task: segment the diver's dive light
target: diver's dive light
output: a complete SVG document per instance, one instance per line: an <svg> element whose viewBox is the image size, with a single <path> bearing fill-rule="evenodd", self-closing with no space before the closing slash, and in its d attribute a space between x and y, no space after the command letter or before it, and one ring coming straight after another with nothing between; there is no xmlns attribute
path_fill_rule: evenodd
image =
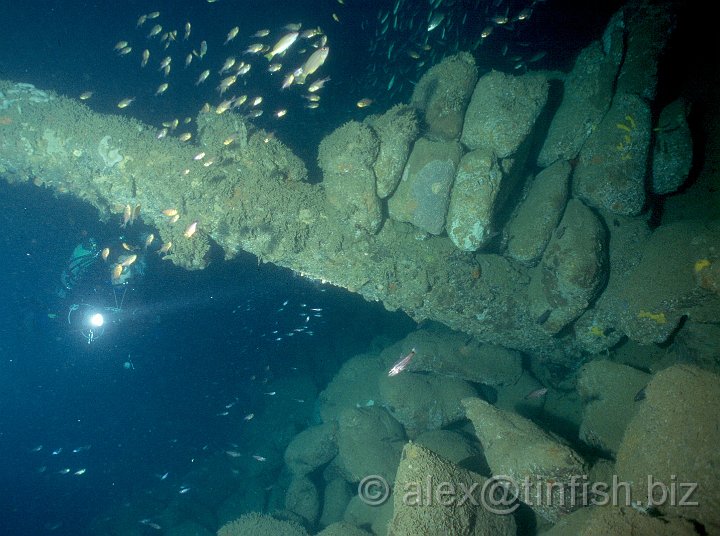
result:
<svg viewBox="0 0 720 536"><path fill-rule="evenodd" d="M89 304L72 304L69 309L67 318L70 326L81 334L86 339L89 344L104 334L106 323L114 321L121 311L119 308L109 307L98 308ZM106 322L106 315L108 319Z"/></svg>
<svg viewBox="0 0 720 536"><path fill-rule="evenodd" d="M89 322L91 326L98 328L103 326L105 321L103 315L100 313L96 313L89 317Z"/></svg>

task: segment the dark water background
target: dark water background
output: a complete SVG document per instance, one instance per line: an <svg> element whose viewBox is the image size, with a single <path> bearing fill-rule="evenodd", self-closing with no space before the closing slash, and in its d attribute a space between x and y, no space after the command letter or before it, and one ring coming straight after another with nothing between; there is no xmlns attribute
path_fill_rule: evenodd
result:
<svg viewBox="0 0 720 536"><path fill-rule="evenodd" d="M150 255L145 277L130 284L122 318L89 346L65 321L70 303L110 303L111 289L106 285L81 284L64 300L55 295L61 273L75 245L91 236L103 242L119 239L118 221L100 223L94 209L69 198L26 185L0 184L0 386L0 534L81 534L103 510L156 483L159 473L183 474L205 450L220 448L227 439L227 427L216 416L229 401L262 412L263 395L248 378L268 370L276 378L311 372L320 390L345 359L368 348L374 337L400 338L415 326L408 318L334 288L299 278L287 270L259 264L249 255L190 274ZM59 1L5 2L0 13L0 77L75 97L87 89L96 92L87 105L98 112L119 113L114 104L132 94L139 98L127 113L155 125L174 116L194 116L204 100L217 99L213 84L195 89L196 70L181 73L183 57L176 57L170 91L162 98L151 97L162 78L154 68L142 71L138 66L142 40L134 25L139 14L158 9L164 24L181 30L186 19L192 21L194 40L205 39L214 47L208 54L217 65L227 54L217 47L233 25L241 25L238 43L247 46L251 32L299 21L326 29L332 53L322 75L331 77L320 109L311 114L299 107L281 124L265 117L257 124L275 133L304 159L313 173L318 142L341 123L367 115L353 105L360 97L374 98L379 112L410 97L410 83L390 101L375 78L392 72L394 64L371 64L366 53L374 35L361 27L377 20L377 12L394 3L325 0L244 2L223 0L217 3L162 1L85 2ZM597 37L615 4L591 10L575 1L538 3L533 20L515 40L510 31L476 53L483 68L510 68L501 48L504 42L549 53L538 67L568 69L575 51ZM312 333L276 341L269 335L273 331L286 332L299 326L303 306L322 309L322 318L312 318ZM276 81L259 82L258 89L273 107L284 105ZM134 35L132 59L115 57L113 44ZM127 233L137 243L147 230L137 226ZM332 12L340 14L342 24L332 21ZM85 475L72 474L85 467ZM71 450L90 445L76 454Z"/></svg>
<svg viewBox="0 0 720 536"><path fill-rule="evenodd" d="M54 295L60 274L74 246L89 235L101 238L117 233L116 225L101 226L94 211L69 199L58 200L31 187L0 184L0 211L3 227L14 232L0 235L3 252L2 268L5 278L0 306L0 480L3 484L1 534L35 534L61 520L60 533L77 534L107 506L158 482L157 475L170 471L175 476L191 470L192 459L225 447L233 428L220 414L227 403L236 402L238 413L263 412L262 387L249 379L254 375L276 379L312 373L320 389L345 358L366 349L375 336L399 337L413 326L404 315L387 313L382 307L328 286L310 282L270 265L259 266L251 256L214 266L202 272L187 273L150 256L146 276L129 285L122 318L90 345L65 320L71 303L112 304L111 288L78 285L65 300ZM312 336L301 333L275 342L274 329L284 334L306 324L300 313L309 308L322 308L321 318L311 317ZM92 448L75 453L71 450L88 445ZM82 468L88 469L82 476L71 474ZM135 369L123 368L129 360ZM57 473L67 467L70 474Z"/></svg>

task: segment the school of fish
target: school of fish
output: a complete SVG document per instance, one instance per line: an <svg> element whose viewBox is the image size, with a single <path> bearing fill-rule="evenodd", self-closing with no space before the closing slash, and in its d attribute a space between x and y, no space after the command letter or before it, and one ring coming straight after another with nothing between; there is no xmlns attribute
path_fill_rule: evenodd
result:
<svg viewBox="0 0 720 536"><path fill-rule="evenodd" d="M245 21L229 27L223 38L214 42L197 35L190 20L181 25L168 23L159 10L140 14L128 36L114 44L112 51L124 62L137 62L138 69L155 80L148 89L135 88L135 93L117 101L117 109L127 109L140 101L146 103L174 92L186 92L187 74L191 72L195 87L214 87L214 97L200 106L201 112L221 114L234 111L248 119L279 120L321 108L323 87L332 79L323 74L325 64L333 59L328 33L318 25L292 22L252 31ZM330 14L335 26L328 32L334 35L360 31L357 40L366 43L365 54L345 79L337 81L358 97L354 101L357 108L377 107L377 103L392 104L408 97L414 86L427 69L459 51L473 52L478 60L502 60L507 70L522 72L545 56L545 51L531 48L511 36L519 36L542 0L393 0L373 14L361 5L354 6L364 14L358 22L344 13L351 1L337 0L337 11ZM193 140L192 117L163 120L156 133L159 139L173 134L182 142ZM213 163L203 152L195 158L207 167ZM480 46L493 42L492 54L479 53ZM93 97L95 91L86 90L79 97L83 102ZM263 107L269 102L274 103L271 111ZM494 61L488 68L495 68L501 63Z"/></svg>

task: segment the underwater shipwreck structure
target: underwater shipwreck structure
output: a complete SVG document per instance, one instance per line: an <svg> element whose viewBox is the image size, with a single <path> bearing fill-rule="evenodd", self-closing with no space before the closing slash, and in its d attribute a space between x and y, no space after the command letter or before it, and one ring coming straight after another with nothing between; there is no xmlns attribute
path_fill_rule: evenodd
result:
<svg viewBox="0 0 720 536"><path fill-rule="evenodd" d="M658 90L664 76L662 60L675 26L674 14L667 6L641 4L620 10L610 21L602 38L581 51L571 72L480 73L471 54L460 53L431 68L418 83L410 102L340 127L323 140L317 151L322 180L309 180L305 164L278 140L233 114L206 110L196 117L194 138L187 144L172 136L157 140L156 129L131 118L94 113L81 102L21 83L0 80L0 176L11 182L29 182L86 200L106 219L120 215L126 206L141 206L141 217L168 247L166 259L186 269L204 269L212 259L231 259L242 250L311 278L339 286L420 320L432 320L472 337L473 343L525 352L545 363L575 370L587 356L603 353L625 340L642 345L666 343L680 332L690 345L720 336L720 222L706 218L664 221L654 209L663 197L682 188L691 172L694 145L689 122L692 106L683 95ZM469 420L488 423L499 416L481 399L465 399ZM413 470L406 457L417 456L430 466L441 462L409 445L400 469L403 474ZM394 534L408 533L402 508L395 508ZM553 523L568 512L551 510L539 514ZM711 528L719 520L706 512L698 516ZM583 471L579 463L567 472ZM196 233L185 232L195 222Z"/></svg>
<svg viewBox="0 0 720 536"><path fill-rule="evenodd" d="M686 222L649 228L648 198L675 192L685 182L693 162L687 103L681 98L657 102L658 64L673 28L672 14L660 9L650 17L646 9L633 13L621 11L610 23L602 40L582 50L571 73L535 72L514 76L492 71L480 76L471 55L460 53L431 68L417 86L410 103L339 127L318 147L322 182L308 183L305 164L279 141L252 127L236 114L199 113L195 141L186 144L173 137L157 140L155 129L130 118L94 113L81 103L22 83L0 82L0 172L7 181L28 181L88 201L106 218L140 204L142 221L156 228L163 243L173 243L166 258L187 269L203 269L217 247L227 260L242 250L311 278L325 281L406 312L416 320L432 319L487 342L573 361L584 352L597 353L626 337L641 343L662 343L686 317L700 323L712 309L716 314L719 265L714 259L719 230L710 224ZM190 223L197 222L197 233L189 239L182 235ZM175 222L162 213L170 209L181 215Z"/></svg>

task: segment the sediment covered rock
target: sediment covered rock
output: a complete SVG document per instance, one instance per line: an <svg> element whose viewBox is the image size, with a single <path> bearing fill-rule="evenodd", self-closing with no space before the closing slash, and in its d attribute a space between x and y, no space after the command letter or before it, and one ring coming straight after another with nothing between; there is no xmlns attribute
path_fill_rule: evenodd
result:
<svg viewBox="0 0 720 536"><path fill-rule="evenodd" d="M606 279L607 249L605 232L601 223L594 213L581 202L571 198L566 207L565 212L543 255L541 263L533 269L529 292L531 299L531 308L538 324L550 332L555 333L580 316L593 300Z"/></svg>
<svg viewBox="0 0 720 536"><path fill-rule="evenodd" d="M318 491L316 487L310 479L304 476L299 476L295 475L291 480L285 495L285 506L287 510L303 518L310 526L314 525L318 518L320 510L320 500Z"/></svg>
<svg viewBox="0 0 720 536"><path fill-rule="evenodd" d="M377 381L380 375L385 371L382 364L375 356L358 355L346 361L324 391L320 393L319 400L321 419L326 423L338 420L344 410L359 407L373 406L380 397L380 393Z"/></svg>
<svg viewBox="0 0 720 536"><path fill-rule="evenodd" d="M400 180L412 146L418 134L418 122L415 110L411 107L406 105L397 105L381 115L375 115L368 117L365 121L374 131L379 141L379 151L373 167L376 178L376 188L378 197L384 199L393 193Z"/></svg>
<svg viewBox="0 0 720 536"><path fill-rule="evenodd" d="M720 532L720 493L716 484L720 479L720 456L717 446L720 442L720 430L716 424L720 410L720 376L693 366L675 365L656 374L645 389L645 397L627 428L617 455L616 471L620 481L629 483L632 500L647 506L650 492L656 509L664 514L682 517L700 523L707 535ZM673 497L669 496L672 484L675 492Z"/></svg>
<svg viewBox="0 0 720 536"><path fill-rule="evenodd" d="M446 226L449 237L458 248L465 251L476 251L484 245L494 236L493 219L503 179L503 174L499 163L491 150L482 148L464 154L460 161L451 193Z"/></svg>
<svg viewBox="0 0 720 536"><path fill-rule="evenodd" d="M677 334L670 349L675 354L676 358L684 363L692 364L700 368L720 374L720 352L718 352L718 341L720 341L720 324L711 322L697 322L689 318Z"/></svg>
<svg viewBox="0 0 720 536"><path fill-rule="evenodd" d="M589 362L580 369L577 381L577 391L584 401L583 418L579 434L581 439L590 446L609 452L615 456L626 427L638 408L638 393L645 387L651 375L628 366L601 359Z"/></svg>
<svg viewBox="0 0 720 536"><path fill-rule="evenodd" d="M346 522L337 522L328 526L317 534L316 536L372 536L371 533L361 529L354 525Z"/></svg>
<svg viewBox="0 0 720 536"><path fill-rule="evenodd" d="M498 345L480 343L476 340L470 340L462 334L440 327L432 329L423 329L412 332L405 339L383 351L382 356L387 370L403 355L407 354L410 349L415 348L417 353L408 366L407 371L426 372L492 386L510 385L516 382L522 373L522 354Z"/></svg>
<svg viewBox="0 0 720 536"><path fill-rule="evenodd" d="M335 478L328 482L324 489L322 513L319 522L320 526L327 526L342 521L344 512L353 494L350 485L342 478Z"/></svg>
<svg viewBox="0 0 720 536"><path fill-rule="evenodd" d="M556 162L540 172L533 181L525 198L520 204L511 220L506 227L506 233L508 237L507 250L507 256L525 264L532 264L539 260L562 216L568 199L571 168L567 161L562 160Z"/></svg>
<svg viewBox="0 0 720 536"><path fill-rule="evenodd" d="M545 77L533 73L517 77L496 71L492 71L480 78L476 86L466 113L461 140L463 144L471 150L484 148L492 151L497 158L505 158L514 154L531 131L548 98L548 83Z"/></svg>
<svg viewBox="0 0 720 536"><path fill-rule="evenodd" d="M571 503L563 498L569 497L569 485L573 477L578 478L587 473L584 460L561 439L550 434L529 420L513 412L500 409L478 398L471 398L462 400L468 418L473 424L476 434L482 445L484 455L494 475L509 477L516 486L521 487L529 483L528 495L521 494L520 499L549 521L554 522L580 505ZM545 493L551 493L553 500L547 500ZM541 496L535 496L539 489Z"/></svg>
<svg viewBox="0 0 720 536"><path fill-rule="evenodd" d="M391 415L401 423L410 439L425 431L443 428L464 418L464 412L459 402L463 398L477 395L475 390L469 383L462 380L435 375L423 375L410 372L405 372L396 376L390 377L384 374L379 381L381 398Z"/></svg>
<svg viewBox="0 0 720 536"><path fill-rule="evenodd" d="M419 81L414 90L411 99L411 104L422 111L428 135L447 140L454 140L459 137L463 127L463 122L467 106L478 78L478 73L473 56L465 51L454 56L450 56L428 70Z"/></svg>
<svg viewBox="0 0 720 536"><path fill-rule="evenodd" d="M681 98L676 100L664 107L659 116L652 160L652 189L655 194L666 194L674 192L682 186L689 174L693 158L693 147L692 138L688 121L689 107L688 102Z"/></svg>
<svg viewBox="0 0 720 536"><path fill-rule="evenodd" d="M344 513L344 521L350 523L355 526L369 527L372 533L377 536L386 536L388 529L388 524L393 514L393 500L386 500L382 505L371 505L361 500L359 496L355 494L349 503Z"/></svg>
<svg viewBox="0 0 720 536"><path fill-rule="evenodd" d="M297 523L290 521L278 520L268 515L256 513L250 513L222 526L218 531L218 536L295 536L307 536L307 533L302 526Z"/></svg>
<svg viewBox="0 0 720 536"><path fill-rule="evenodd" d="M414 534L432 535L475 536L487 535L506 536L514 535L517 531L513 516L492 513L481 504L481 490L486 479L480 475L460 468L420 445L410 443L405 446L394 486L394 512L387 536L404 536ZM471 490L471 499L464 499L464 490Z"/></svg>
<svg viewBox="0 0 720 536"><path fill-rule="evenodd" d="M651 135L651 117L649 105L640 97L630 94L616 95L607 113L582 147L573 178L573 193L591 206L611 211L617 214L634 216L640 214L645 204L645 183Z"/></svg>
<svg viewBox="0 0 720 536"><path fill-rule="evenodd" d="M654 2L644 1L631 3L623 9L627 44L620 72L617 79L616 90L618 94L634 94L650 102L655 99L657 92L659 65L677 23L677 4L667 0Z"/></svg>
<svg viewBox="0 0 720 536"><path fill-rule="evenodd" d="M338 442L339 451L337 465L347 482L357 482L369 475L380 475L390 482L394 479L405 435L402 425L383 408L374 406L366 408L357 408L344 411L339 419Z"/></svg>
<svg viewBox="0 0 720 536"><path fill-rule="evenodd" d="M443 458L456 465L467 463L473 463L481 454L477 440L473 438L473 440L458 432L447 430L433 430L424 433L414 439L414 443L423 447L433 452Z"/></svg>
<svg viewBox="0 0 720 536"><path fill-rule="evenodd" d="M616 346L625 335L621 327L620 316L627 304L624 292L628 275L640 262L646 242L652 233L646 218L629 217L616 215L608 211L599 211L598 214L601 218L608 233L609 267L607 284L591 308L585 311L574 323L573 330L576 345L586 353L597 354Z"/></svg>
<svg viewBox="0 0 720 536"><path fill-rule="evenodd" d="M311 472L332 460L337 455L337 445L336 440L337 426L335 422L312 426L296 435L287 447L284 457L285 463L294 475L304 475Z"/></svg>
<svg viewBox="0 0 720 536"><path fill-rule="evenodd" d="M692 523L681 518L671 517L655 518L630 506L619 506L609 505L602 507L580 509L563 518L549 530L543 533L544 536L587 536L610 535L657 536L695 536L697 533Z"/></svg>
<svg viewBox="0 0 720 536"><path fill-rule="evenodd" d="M716 322L720 315L720 301L717 295L704 289L696 279L707 267L712 265L711 261L720 249L720 221L682 221L658 227L643 247L642 258L638 265L627 275L614 303L621 328L632 339L643 344L664 342L675 330L684 316L691 316L694 320Z"/></svg>
<svg viewBox="0 0 720 536"><path fill-rule="evenodd" d="M432 141L421 137L415 143L405 168L402 178L388 204L390 216L397 221L411 223L426 232L436 235L442 233L444 229L451 188L462 153L462 147L456 142L450 141L446 142Z"/></svg>
<svg viewBox="0 0 720 536"><path fill-rule="evenodd" d="M558 160L571 160L577 157L584 143L600 122L609 108L613 96L615 83L624 52L624 13L621 9L611 20L606 30L602 41L593 42L580 53L571 72L563 82L562 101L553 118L538 158L538 165L546 167Z"/></svg>
<svg viewBox="0 0 720 536"><path fill-rule="evenodd" d="M331 207L337 211L341 219L356 227L372 233L376 233L383 221L379 199L376 194L375 176L373 166L379 150L379 142L376 135L369 126L354 121L345 124L323 139L319 147L318 162L323 172L323 183L327 201Z"/></svg>

